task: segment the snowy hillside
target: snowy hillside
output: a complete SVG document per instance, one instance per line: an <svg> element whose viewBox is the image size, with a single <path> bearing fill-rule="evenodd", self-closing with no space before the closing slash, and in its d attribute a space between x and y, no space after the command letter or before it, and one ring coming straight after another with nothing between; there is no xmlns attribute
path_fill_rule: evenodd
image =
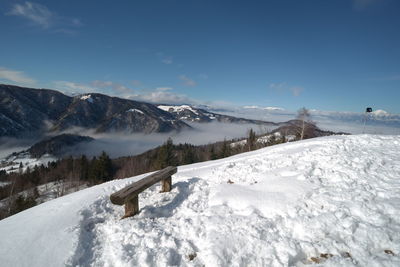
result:
<svg viewBox="0 0 400 267"><path fill-rule="evenodd" d="M400 136L381 136L360 135L356 136L332 136L274 146L220 160L179 167L177 174L173 176L173 188L171 192L159 194L159 185L151 187L139 196L140 214L120 221L124 207L112 205L108 198L111 193L144 176L114 181L80 191L40 205L0 221L0 265L5 266L220 266L300 266L318 263L328 266L400 266Z"/></svg>

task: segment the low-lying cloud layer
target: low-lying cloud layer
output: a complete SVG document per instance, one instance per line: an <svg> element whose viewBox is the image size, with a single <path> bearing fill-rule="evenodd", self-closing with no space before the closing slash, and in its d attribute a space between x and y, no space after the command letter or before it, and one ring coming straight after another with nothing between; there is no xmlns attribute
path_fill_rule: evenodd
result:
<svg viewBox="0 0 400 267"><path fill-rule="evenodd" d="M264 127L252 124L235 124L214 122L212 123L188 123L194 128L179 132L144 134L139 133L135 134L97 134L90 130L86 130L79 128L73 128L63 133L67 133L90 136L97 140L87 143L83 143L70 149L65 151L66 154L77 156L83 154L90 156L98 156L102 151L106 151L112 158L139 154L163 144L170 136L175 144L184 143L189 143L195 145L199 145L217 142L226 139L240 138L247 136L249 130L252 129L259 133L270 132L273 128ZM0 139L0 159L4 158L13 152L17 152L28 149L32 145L39 140L18 140L10 138Z"/></svg>
<svg viewBox="0 0 400 267"><path fill-rule="evenodd" d="M73 155L86 154L90 156L99 155L102 151L106 151L112 158L124 156L139 154L162 144L170 137L173 139L174 143L187 143L198 145L212 143L226 139L240 138L247 136L249 129L253 129L260 133L264 133L273 130L273 127L268 127L251 124L237 124L213 122L214 123L190 123L193 129L170 133L136 134L98 134L91 130L77 129L70 129L67 133L91 136L96 139L95 141L77 146L68 152ZM368 119L365 124L365 114L350 112L328 112L311 110L312 120L316 122L318 127L325 130L355 134L365 133L374 134L400 134L400 115L396 114L389 114L382 111L369 115ZM296 116L296 112L284 110L279 108L263 108L253 107L218 110L218 113L252 119L257 119L267 121L282 122L294 119ZM19 140L2 138L0 141L0 159L13 152L22 150L27 148L35 142L32 140Z"/></svg>
<svg viewBox="0 0 400 267"><path fill-rule="evenodd" d="M132 155L139 154L163 144L170 136L175 144L184 143L189 143L195 145L199 145L217 142L226 139L245 137L250 129L254 129L258 133L270 131L273 128L266 128L251 124L231 124L214 122L212 123L190 123L194 129L171 133L137 134L124 135L120 134L96 134L86 133L95 138L96 141L80 145L78 149L74 149L76 155L83 153L90 155L97 155L101 153L101 151L105 151L113 157Z"/></svg>

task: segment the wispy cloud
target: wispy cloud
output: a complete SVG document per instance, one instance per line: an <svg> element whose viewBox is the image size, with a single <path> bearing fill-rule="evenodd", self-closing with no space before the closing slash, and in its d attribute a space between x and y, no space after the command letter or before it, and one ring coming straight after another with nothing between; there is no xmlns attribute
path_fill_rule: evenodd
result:
<svg viewBox="0 0 400 267"><path fill-rule="evenodd" d="M282 92L291 92L292 95L296 97L301 95L301 94L304 90L304 88L299 86L291 86L286 83L287 82L283 82L281 83L271 83L269 86L270 89L273 89Z"/></svg>
<svg viewBox="0 0 400 267"><path fill-rule="evenodd" d="M56 89L61 91L69 95L83 94L86 93L95 92L99 91L96 88L86 84L73 82L67 81L55 81L54 80L53 85Z"/></svg>
<svg viewBox="0 0 400 267"><path fill-rule="evenodd" d="M172 87L158 87L154 89L141 90L139 91L128 87L122 84L110 81L104 81L96 80L89 83L79 83L67 81L56 81L52 83L55 88L69 95L74 95L90 93L101 93L113 96L147 102L154 103L179 104L193 104L198 102L185 95L174 93Z"/></svg>
<svg viewBox="0 0 400 267"><path fill-rule="evenodd" d="M389 77L388 76L386 80L395 81L400 81L400 75L393 75Z"/></svg>
<svg viewBox="0 0 400 267"><path fill-rule="evenodd" d="M231 107L235 105L225 101L205 101L192 98L184 94L176 93L172 87L164 86L153 88L134 89L124 84L108 81L95 80L87 83L80 83L68 81L57 81L53 82L53 88L69 95L75 95L91 93L100 93L113 96L156 104L181 104L204 105L224 108L225 107Z"/></svg>
<svg viewBox="0 0 400 267"><path fill-rule="evenodd" d="M376 3L381 0L352 0L354 9L358 11L360 11Z"/></svg>
<svg viewBox="0 0 400 267"><path fill-rule="evenodd" d="M21 71L18 71L9 69L2 67L0 67L0 80L4 80L7 82L11 82L23 85L33 85L37 82L36 81L25 74Z"/></svg>
<svg viewBox="0 0 400 267"><path fill-rule="evenodd" d="M36 3L30 2L26 2L23 4L17 4L19 3L14 4L10 12L8 13L11 15L19 16L29 20L34 23L44 28L49 28L52 23L53 15L53 13L46 7L42 5Z"/></svg>
<svg viewBox="0 0 400 267"><path fill-rule="evenodd" d="M165 55L163 52L159 52L156 54L158 58L159 58L162 63L169 65L169 64L173 64L174 60L173 62L173 57L169 55Z"/></svg>
<svg viewBox="0 0 400 267"><path fill-rule="evenodd" d="M104 81L96 80L91 83L91 86L101 89L110 89L114 92L118 94L128 94L132 92L132 89L129 88L119 83L114 82L110 81Z"/></svg>
<svg viewBox="0 0 400 267"><path fill-rule="evenodd" d="M34 25L38 26L43 29L51 29L57 32L70 33L74 33L77 27L82 26L82 22L77 18L72 18L61 16L47 8L47 7L41 4L27 1L23 3L15 3L7 14L23 18L29 21Z"/></svg>
<svg viewBox="0 0 400 267"><path fill-rule="evenodd" d="M166 56L168 57L164 57L162 60L162 63L167 64L172 64L173 62L173 58L170 56Z"/></svg>
<svg viewBox="0 0 400 267"><path fill-rule="evenodd" d="M159 87L152 91L143 93L139 93L130 98L141 101L153 103L174 104L196 104L199 102L187 96L182 94L178 94L173 92L173 88L167 87Z"/></svg>
<svg viewBox="0 0 400 267"><path fill-rule="evenodd" d="M196 86L197 84L194 80L190 78L185 75L181 75L178 77L182 82L183 80L183 85L187 86L192 87Z"/></svg>
<svg viewBox="0 0 400 267"><path fill-rule="evenodd" d="M94 92L106 94L119 97L128 98L134 95L133 89L119 83L108 81L95 80L89 83L79 83L67 81L57 81L53 82L54 87L59 90L67 94L73 94L71 95L90 93Z"/></svg>

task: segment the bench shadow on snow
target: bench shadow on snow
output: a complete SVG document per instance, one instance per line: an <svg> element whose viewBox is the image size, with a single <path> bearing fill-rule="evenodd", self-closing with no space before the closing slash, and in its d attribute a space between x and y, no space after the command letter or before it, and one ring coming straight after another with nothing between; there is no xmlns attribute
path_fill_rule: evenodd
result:
<svg viewBox="0 0 400 267"><path fill-rule="evenodd" d="M184 181L173 184L171 192L177 189L178 193L172 200L163 200L163 202L168 202L167 204L160 206L154 207L156 206L151 206L152 204L147 205L140 209L139 214L143 218L154 218L171 217L179 206L185 201L193 190L194 185L200 181L201 179L195 177ZM164 197L168 199L168 194ZM169 193L162 193L167 194Z"/></svg>
<svg viewBox="0 0 400 267"><path fill-rule="evenodd" d="M89 208L88 208L81 211L82 218L79 225L79 236L76 249L70 259L66 262L66 266L90 266L93 262L96 256L95 253L95 247L99 245L99 241L97 236L96 227L98 224L102 224L106 222L106 214L112 214L115 212L114 205L110 203L109 196L107 195L95 201ZM161 202L167 204L157 207L151 206L158 203L150 203L140 209L139 214L123 220L129 220L133 219L137 220L141 220L145 218L162 218L171 217L176 209L185 201L193 190L195 184L201 180L198 178L191 178L191 179L173 184L171 192L172 194L176 189L178 192L175 196L167 195L171 193L165 193ZM157 192L151 192L152 195Z"/></svg>

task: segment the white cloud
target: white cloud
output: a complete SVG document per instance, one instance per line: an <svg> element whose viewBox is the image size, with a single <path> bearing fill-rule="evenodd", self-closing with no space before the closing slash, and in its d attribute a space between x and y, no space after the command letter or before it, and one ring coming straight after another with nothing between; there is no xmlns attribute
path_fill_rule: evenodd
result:
<svg viewBox="0 0 400 267"><path fill-rule="evenodd" d="M69 95L83 94L86 93L94 92L98 91L93 87L85 84L72 82L66 81L54 81L53 84L55 88L56 89L61 91Z"/></svg>
<svg viewBox="0 0 400 267"><path fill-rule="evenodd" d="M40 27L44 29L49 29L51 28L55 30L55 32L72 33L76 32L70 28L74 28L82 26L82 22L77 18L71 18L60 16L50 10L45 6L38 3L26 1L26 2L19 4L20 3L15 3L7 14L23 18Z"/></svg>
<svg viewBox="0 0 400 267"><path fill-rule="evenodd" d="M25 75L23 72L9 69L2 67L0 67L0 80L4 80L8 82L11 82L24 85L32 85L36 83L37 82L33 79Z"/></svg>
<svg viewBox="0 0 400 267"><path fill-rule="evenodd" d="M154 103L177 104L195 104L199 102L185 95L179 94L172 92L173 88L169 87L161 87L143 92L138 92L132 89L121 84L110 81L103 81L97 80L86 84L84 83L80 83L65 81L57 81L53 82L55 89L59 90L69 95L73 95L97 92L113 96L147 102Z"/></svg>
<svg viewBox="0 0 400 267"><path fill-rule="evenodd" d="M269 86L269 88L282 92L291 92L293 96L300 96L300 95L304 89L303 87L297 86L291 86L286 83L287 82L283 82L281 83L271 83Z"/></svg>
<svg viewBox="0 0 400 267"><path fill-rule="evenodd" d="M197 83L193 80L185 75L181 75L178 77L182 82L183 80L183 85L191 87L193 87L197 85Z"/></svg>
<svg viewBox="0 0 400 267"><path fill-rule="evenodd" d="M53 13L46 7L40 4L35 3L26 1L24 4L17 4L19 3L14 4L10 12L8 13L11 15L19 16L25 18L38 25L44 28L49 28L52 23Z"/></svg>

